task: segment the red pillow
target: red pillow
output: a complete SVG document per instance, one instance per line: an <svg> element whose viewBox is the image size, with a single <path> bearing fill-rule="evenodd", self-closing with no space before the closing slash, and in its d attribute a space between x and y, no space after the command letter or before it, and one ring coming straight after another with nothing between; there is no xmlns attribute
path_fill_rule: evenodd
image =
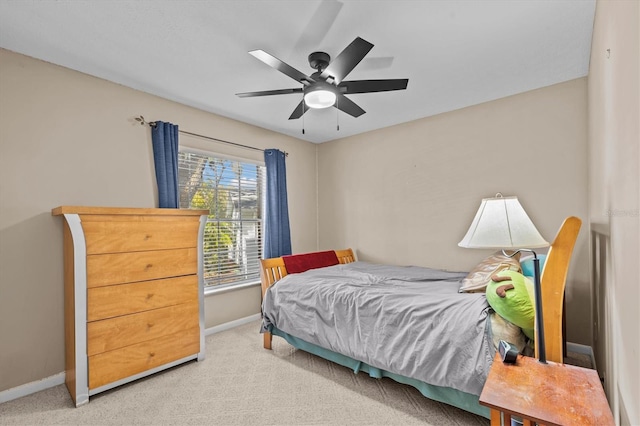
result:
<svg viewBox="0 0 640 426"><path fill-rule="evenodd" d="M334 251L325 251L323 252L318 252L303 254L284 256L282 258L288 273L300 273L312 269L340 264Z"/></svg>

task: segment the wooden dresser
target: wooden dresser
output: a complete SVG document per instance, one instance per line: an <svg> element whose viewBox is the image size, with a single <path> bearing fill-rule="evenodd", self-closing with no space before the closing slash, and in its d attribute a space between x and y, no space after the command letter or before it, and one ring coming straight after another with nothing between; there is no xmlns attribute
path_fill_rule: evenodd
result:
<svg viewBox="0 0 640 426"><path fill-rule="evenodd" d="M64 215L65 356L66 384L77 407L88 402L90 396L193 359L204 360L204 329L202 261L202 238L208 210L117 208L62 206L52 210L52 215Z"/></svg>

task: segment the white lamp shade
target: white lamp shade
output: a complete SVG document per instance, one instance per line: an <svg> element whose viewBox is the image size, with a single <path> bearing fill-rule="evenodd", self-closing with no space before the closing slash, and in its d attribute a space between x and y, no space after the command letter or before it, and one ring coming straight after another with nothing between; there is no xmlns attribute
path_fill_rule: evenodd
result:
<svg viewBox="0 0 640 426"><path fill-rule="evenodd" d="M522 248L535 248L546 247L550 244L542 237L515 196L511 197L502 197L499 193L496 197L483 199L474 219L468 231L458 246L466 248L485 248L489 249Z"/></svg>
<svg viewBox="0 0 640 426"><path fill-rule="evenodd" d="M318 90L314 90L307 92L304 96L304 101L308 107L317 109L326 108L330 107L334 105L336 101L336 94L329 90L320 89Z"/></svg>

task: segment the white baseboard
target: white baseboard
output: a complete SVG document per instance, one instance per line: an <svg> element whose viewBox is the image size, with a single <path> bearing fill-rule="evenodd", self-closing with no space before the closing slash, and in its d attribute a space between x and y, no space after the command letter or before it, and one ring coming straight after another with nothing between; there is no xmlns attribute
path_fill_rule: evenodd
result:
<svg viewBox="0 0 640 426"><path fill-rule="evenodd" d="M590 357L593 369L597 369L596 366L595 356L592 347L590 346L569 342L566 343L567 348L567 352L571 351L580 354L587 355Z"/></svg>
<svg viewBox="0 0 640 426"><path fill-rule="evenodd" d="M65 371L52 376L2 391L0 391L0 404L6 402L16 399L65 383ZM261 319L261 314L258 313L250 316L205 329L206 336L228 330L257 320Z"/></svg>
<svg viewBox="0 0 640 426"><path fill-rule="evenodd" d="M65 371L52 376L5 390L0 392L0 404L9 401L16 399L65 383Z"/></svg>
<svg viewBox="0 0 640 426"><path fill-rule="evenodd" d="M244 325L257 320L261 319L261 314L260 313L252 315L222 324L209 328L205 329L205 336L207 336L234 328L240 326Z"/></svg>

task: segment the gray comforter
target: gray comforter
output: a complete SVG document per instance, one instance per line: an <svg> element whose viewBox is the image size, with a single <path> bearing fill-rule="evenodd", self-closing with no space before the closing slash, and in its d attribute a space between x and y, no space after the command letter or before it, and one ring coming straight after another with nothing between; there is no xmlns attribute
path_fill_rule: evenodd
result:
<svg viewBox="0 0 640 426"><path fill-rule="evenodd" d="M467 274L416 267L402 267L355 262L350 264L333 266L286 276L267 291L263 303L263 329L273 326L303 340L387 371L434 385L448 387L476 395L480 394L495 352L487 327L489 307L484 294L458 294L460 280Z"/></svg>

